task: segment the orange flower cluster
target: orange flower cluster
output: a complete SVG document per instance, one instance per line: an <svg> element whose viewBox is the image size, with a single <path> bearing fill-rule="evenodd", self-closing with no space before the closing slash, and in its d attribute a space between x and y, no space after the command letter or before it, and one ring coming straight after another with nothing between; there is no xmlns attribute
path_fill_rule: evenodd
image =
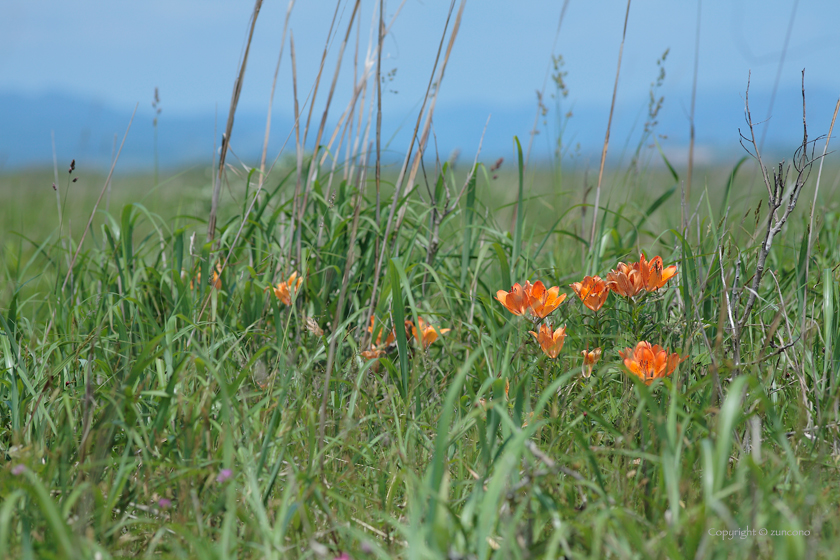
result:
<svg viewBox="0 0 840 560"><path fill-rule="evenodd" d="M620 262L615 270L608 273L606 285L612 291L624 297L634 297L643 291L652 292L664 286L667 281L677 273L677 268L674 264L665 269L661 257L657 256L649 262L642 253L638 262L629 264Z"/></svg>
<svg viewBox="0 0 840 560"><path fill-rule="evenodd" d="M299 289L302 282L302 278L298 278L297 272L295 271L290 276L286 282L278 283L276 288L273 289L275 296L286 305L291 305L292 301L292 291L297 292Z"/></svg>
<svg viewBox="0 0 840 560"><path fill-rule="evenodd" d="M512 286L510 293L500 289L496 295L496 299L502 303L510 312L516 315L522 315L527 311L536 318L542 319L558 308L561 303L566 299L566 294L560 294L557 285L547 290L543 282L539 281L532 285L527 280L524 287L517 283Z"/></svg>
<svg viewBox="0 0 840 560"><path fill-rule="evenodd" d="M382 344L382 337L384 329L380 324L380 329L378 330L375 342L372 342L370 349L359 353L366 361L384 356L386 348L395 342L395 336L393 330L386 335L386 340ZM371 325L367 328L369 333L373 334L374 322L374 317L370 318Z"/></svg>
<svg viewBox="0 0 840 560"><path fill-rule="evenodd" d="M685 360L687 356L680 356L676 353L669 354L667 350L658 345L652 345L648 342L640 341L634 349L628 348L618 353L624 359L624 364L631 373L649 385L656 379L663 378L671 375L678 364Z"/></svg>
<svg viewBox="0 0 840 560"><path fill-rule="evenodd" d="M406 320L404 323L407 338L414 337L418 345L428 348L432 343L436 341L439 335L449 332L452 329L446 328L442 329L434 327L425 321L422 317L418 317L418 329L411 320ZM381 342L384 329L380 328L377 333L375 342L372 342L370 349L360 352L361 356L367 360L378 358L384 355L387 348L395 344L395 335L393 331L389 332L386 336L385 343ZM374 322L374 318L371 316L371 323L367 331L373 335Z"/></svg>
<svg viewBox="0 0 840 560"><path fill-rule="evenodd" d="M595 312L599 311L605 303L611 290L621 296L632 298L643 292L653 292L663 287L678 271L675 265L664 267L662 258L658 255L648 262L642 253L638 262L629 264L621 263L603 279L598 276L585 276L582 281L570 285L585 307ZM556 286L549 289L539 280L533 285L526 281L524 286L516 282L510 291L499 290L495 297L507 309L515 315L523 315L527 312L535 318L543 319L556 309L566 298ZM670 375L678 363L686 358L674 354L668 355L660 346L652 346L646 342L639 342L634 352L629 349L621 355L630 371L649 383L656 378ZM540 325L538 332L529 331L546 355L553 359L557 357L562 349L567 334L565 325L554 330L549 323ZM602 348L596 348L592 351L582 350L584 377L589 377L602 354Z"/></svg>
<svg viewBox="0 0 840 560"><path fill-rule="evenodd" d="M450 328L443 329L439 329L427 323L422 317L418 317L418 327L415 326L412 321L408 320L405 321L407 332L410 330L418 344L422 344L424 348L427 348L438 338L439 334L444 334L450 331Z"/></svg>
<svg viewBox="0 0 840 560"><path fill-rule="evenodd" d="M558 356L563 346L566 335L566 331L565 326L560 327L553 331L550 325L542 324L539 329L539 333L528 331L536 339L544 353L549 357L553 359Z"/></svg>

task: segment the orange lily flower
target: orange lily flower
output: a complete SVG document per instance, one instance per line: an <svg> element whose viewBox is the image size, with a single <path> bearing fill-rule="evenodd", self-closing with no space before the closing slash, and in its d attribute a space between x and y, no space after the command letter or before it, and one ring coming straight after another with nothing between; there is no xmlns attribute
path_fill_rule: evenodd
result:
<svg viewBox="0 0 840 560"><path fill-rule="evenodd" d="M411 321L406 320L405 325L408 330L410 327L411 332L418 344L422 344L424 348L427 348L438 338L439 334L444 334L452 329L438 329L427 323L425 321L422 317L418 317L419 330Z"/></svg>
<svg viewBox="0 0 840 560"><path fill-rule="evenodd" d="M370 350L360 352L360 355L367 360L378 358L385 354L385 349L395 341L395 336L393 331L387 334L384 345L382 342L382 335L385 327L380 323L380 329L378 330L375 342L371 342ZM373 334L375 318L372 316L370 320L371 324L367 329L369 333Z"/></svg>
<svg viewBox="0 0 840 560"><path fill-rule="evenodd" d="M640 256L639 267L644 280L646 290L650 292L658 289L664 286L667 281L677 273L677 269L676 265L672 265L664 269L663 261L661 257L657 256L649 262L645 261L644 253Z"/></svg>
<svg viewBox="0 0 840 560"><path fill-rule="evenodd" d="M676 353L669 354L667 350L658 345L652 345L648 342L642 341L636 345L635 349L627 348L623 351L619 351L620 356L624 359L624 364L631 373L644 381L646 385L650 385L654 379L663 378L671 375L678 364L685 360L688 356L680 356Z"/></svg>
<svg viewBox="0 0 840 560"><path fill-rule="evenodd" d="M542 319L555 310L567 298L566 294L559 294L559 287L555 286L547 290L541 281L537 281L531 288L529 295L529 311L536 317Z"/></svg>
<svg viewBox="0 0 840 560"><path fill-rule="evenodd" d="M386 353L383 349L373 346L372 346L370 350L360 352L360 354L364 359L369 360L378 358L384 355Z"/></svg>
<svg viewBox="0 0 840 560"><path fill-rule="evenodd" d="M665 268L660 255L648 262L642 253L638 262L630 264L619 263L617 269L610 272L607 277L607 285L609 289L624 297L633 297L643 291L652 292L664 286L667 281L677 273L676 264Z"/></svg>
<svg viewBox="0 0 840 560"><path fill-rule="evenodd" d="M287 305L291 305L292 302L291 297L291 290L297 291L299 289L302 282L302 278L298 278L297 272L295 270L291 275L286 282L280 282L274 290L275 296Z"/></svg>
<svg viewBox="0 0 840 560"><path fill-rule="evenodd" d="M619 295L626 297L634 297L645 290L645 282L641 272L638 267L638 263L634 263L629 265L619 261L616 269L612 271L607 275L606 284L609 289Z"/></svg>
<svg viewBox="0 0 840 560"><path fill-rule="evenodd" d="M585 276L582 282L575 282L570 285L586 307L596 312L602 307L608 297L609 291L606 282L597 276Z"/></svg>
<svg viewBox="0 0 840 560"><path fill-rule="evenodd" d="M560 294L557 286L547 289L542 282L538 281L533 285L526 281L524 286L517 283L512 286L510 293L500 289L496 295L496 299L502 303L510 312L516 315L523 315L526 310L535 317L542 319L555 310L567 298L566 294Z"/></svg>
<svg viewBox="0 0 840 560"><path fill-rule="evenodd" d="M496 295L496 299L502 303L509 311L515 315L522 315L529 306L530 300L529 296L531 288L530 283L526 281L525 288L518 283L515 283L509 293L503 290L499 290Z"/></svg>
<svg viewBox="0 0 840 560"><path fill-rule="evenodd" d="M553 359L557 357L563 346L566 334L566 330L565 326L558 328L552 332L550 325L542 324L539 329L539 333L529 331L539 344L545 354Z"/></svg>
<svg viewBox="0 0 840 560"><path fill-rule="evenodd" d="M602 352L602 348L596 348L592 351L583 350L582 353L584 360L584 364L583 375L587 378L591 376L594 366L600 359Z"/></svg>
<svg viewBox="0 0 840 560"><path fill-rule="evenodd" d="M375 345L378 346L382 345L381 338L382 340L382 334L384 330L384 326L380 324L380 329L378 330ZM395 336L393 331L386 336L386 340L384 346L387 346L391 344L395 341ZM371 325L367 328L369 333L373 334L374 322L374 317L372 316L370 320Z"/></svg>

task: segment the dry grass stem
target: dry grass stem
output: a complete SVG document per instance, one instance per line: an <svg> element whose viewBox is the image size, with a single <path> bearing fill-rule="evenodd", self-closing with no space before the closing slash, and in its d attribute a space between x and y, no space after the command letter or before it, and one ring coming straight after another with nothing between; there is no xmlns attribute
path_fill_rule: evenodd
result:
<svg viewBox="0 0 840 560"><path fill-rule="evenodd" d="M91 212L90 216L81 236L80 240L69 264L67 273L61 287L63 292L71 275L83 243L92 223L98 207L110 183L113 173L131 127L139 103L137 103L131 117L116 157L112 163L110 170L102 189Z"/></svg>
<svg viewBox="0 0 840 560"><path fill-rule="evenodd" d="M414 147L415 142L432 86L448 28L449 21L454 10L455 0L452 0L448 12L446 23L441 38L433 67L409 145L401 168L395 183L395 190L390 208L387 222L374 272L373 287L367 311L362 324L366 324L373 312L381 272L384 261L393 222L397 207L402 194L403 181ZM365 339L366 343L370 341Z"/></svg>
<svg viewBox="0 0 840 560"><path fill-rule="evenodd" d="M596 189L591 230L589 244L591 250L594 246L594 243L600 200L601 189L606 157L608 149L612 121L617 93L624 44L625 40L631 0L628 0L623 28L622 39L620 46L615 80L607 127L600 162L598 180Z"/></svg>
<svg viewBox="0 0 840 560"><path fill-rule="evenodd" d="M243 56L238 74L234 84L225 132L222 141L218 171L215 181L211 204L211 209L208 224L207 240L211 243L215 238L216 223L220 193L225 167L225 162L235 117L243 82L255 26L262 4L262 0L256 0L251 18L249 31Z"/></svg>

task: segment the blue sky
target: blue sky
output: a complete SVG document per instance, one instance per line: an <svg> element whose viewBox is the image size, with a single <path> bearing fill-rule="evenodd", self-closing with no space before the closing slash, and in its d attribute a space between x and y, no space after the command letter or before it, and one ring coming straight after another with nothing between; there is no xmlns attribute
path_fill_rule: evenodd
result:
<svg viewBox="0 0 840 560"><path fill-rule="evenodd" d="M211 119L218 107L219 121L224 120L253 5L247 1L195 0L151 0L143 2L27 0L0 4L0 93L17 99L53 99L56 94L97 103L127 118L137 101L146 120L155 86L161 90L161 127L170 119ZM449 134L438 139L445 149L456 145L473 153L488 113L493 115L484 146L509 146L512 134L526 136L533 122L537 90L543 86L552 53L563 56L569 93L561 110L574 112L565 133L588 150L596 149L606 127L626 2L571 0L558 36L557 31L562 1L469 0L440 95L436 128ZM805 67L810 126L824 133L840 89L840 30L840 1L707 0L702 2L698 81L697 132L700 143L710 149L737 144L737 127L743 124L743 93L751 70L755 115L766 117L790 18L794 18L767 141L793 145L801 118L800 71ZM630 135L644 119L650 85L658 74L657 60L668 47L659 132L668 135L668 143L674 150L687 143L698 4L694 1L637 0L631 6L618 95L615 133ZM416 118L450 2L439 0L406 0L385 43L382 73L397 69L382 96L387 131ZM266 0L257 25L240 105L242 115L265 115L288 1ZM336 2L297 0L289 23L295 39L299 88L304 96L313 84ZM278 119L292 119L291 66L286 45L273 110ZM333 107L336 113L349 101L354 44L349 45ZM365 54L375 2L362 1L360 58ZM338 28L343 35L353 4L341 2ZM326 63L328 84L339 42L335 40ZM23 118L7 106L0 121ZM386 2L386 14L393 15L400 2ZM0 152L19 153L0 143Z"/></svg>

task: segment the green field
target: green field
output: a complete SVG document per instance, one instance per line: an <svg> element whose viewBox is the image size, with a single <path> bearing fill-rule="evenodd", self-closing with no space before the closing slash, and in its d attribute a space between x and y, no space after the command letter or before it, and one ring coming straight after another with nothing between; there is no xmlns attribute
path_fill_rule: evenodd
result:
<svg viewBox="0 0 840 560"><path fill-rule="evenodd" d="M681 179L659 166L636 172L609 169L593 248L587 241L592 201L583 206L582 175L526 168L521 176L511 164L494 179L487 167L434 170L412 195L394 201L383 184L378 222L372 169L363 190L337 172L332 193L316 182L297 229L291 216L297 172L290 168L270 177L243 225L242 212L256 190L255 179L229 174L216 245L204 242L212 183L209 169L163 175L154 196L152 176L116 176L107 213L101 206L72 269L67 268L104 178L73 172L90 185L62 184L62 229L50 171L3 176L2 403L0 542L3 557L335 557L546 557L832 557L838 520L838 265L840 253L840 210L829 189L837 169L825 167L810 251L807 230L817 171L812 172L798 206L776 235L750 315L743 316L766 225L766 204L752 205L765 188L746 162L726 189L732 168L694 171L705 179L684 232L680 228ZM662 288L630 299L611 294L597 315L583 306L568 284L637 260L640 250L679 270ZM566 340L556 360L546 357L529 333L536 323L508 312L494 297L499 289L538 279L569 296L548 319L566 327ZM618 352L644 339L687 357L674 373L648 386L629 374ZM446 331L426 348L393 324L422 319ZM360 356L373 342L365 329L371 308L377 324L396 336L372 361ZM390 208L406 215L372 289ZM270 290L296 270L304 279L288 306ZM735 527L796 533L725 538L711 533ZM582 349L604 349L590 378L583 375ZM229 256L219 289L204 280ZM737 344L731 323L743 319ZM395 171L387 168L382 181L393 182Z"/></svg>
<svg viewBox="0 0 840 560"><path fill-rule="evenodd" d="M654 145L655 132L646 125L634 157L608 160L604 174L562 156L528 163L517 138L503 165L466 153L454 166L427 156L412 170L416 149L397 162L376 160L377 133L358 142L371 112L355 106L331 154L348 154L337 162L294 146L269 173L228 163L220 183L212 166L139 173L68 168L20 170L0 177L0 558L435 559L837 558L840 537L840 170L825 137L834 123L809 123L812 144L790 137L786 163L741 154L709 167L675 168ZM608 281L602 298L582 300L570 285L596 275ZM216 185L219 199L215 232L208 234ZM537 280L553 292L541 299Z"/></svg>

